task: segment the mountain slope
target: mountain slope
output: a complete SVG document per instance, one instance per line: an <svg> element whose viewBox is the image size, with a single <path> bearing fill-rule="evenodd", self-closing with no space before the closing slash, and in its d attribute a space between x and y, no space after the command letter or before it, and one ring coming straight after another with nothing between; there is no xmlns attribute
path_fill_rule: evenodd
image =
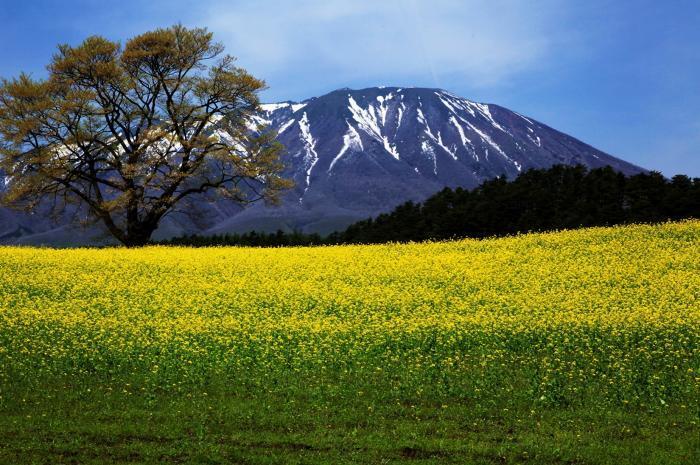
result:
<svg viewBox="0 0 700 465"><path fill-rule="evenodd" d="M295 187L287 193L281 206L272 207L256 204L244 210L218 199L199 199L179 213L170 215L155 235L160 238L187 233L218 233L254 230L299 229L304 231L325 233L342 228L357 220L386 211L407 200L421 200L446 186L475 187L485 180L502 175L512 178L529 168L543 168L558 164L580 164L590 167L610 166L626 174L635 174L643 169L611 156L543 124L497 105L476 103L438 89L390 87L356 90L342 89L300 102L287 102L263 105L263 111L250 125L267 124L279 132L279 139L285 146L285 175L295 181ZM1 210L0 215L0 242L41 243L91 243L104 241L106 237L94 227L85 230L54 224L45 219Z"/></svg>
<svg viewBox="0 0 700 465"><path fill-rule="evenodd" d="M360 90L343 89L299 103L290 102L266 105L258 122L270 125L279 131L279 139L286 147L286 175L295 180L296 188L286 196L283 208L274 210L257 205L217 225L210 232L246 231L257 225L269 230L279 227L325 232L349 224L348 218L363 218L386 210L409 199L420 200L446 186L475 187L485 180L504 175L511 178L530 168L545 168L557 164L581 164L592 168L608 165L626 174L638 173L643 169L608 155L545 125L499 106L476 103L438 89L408 88L371 88Z"/></svg>

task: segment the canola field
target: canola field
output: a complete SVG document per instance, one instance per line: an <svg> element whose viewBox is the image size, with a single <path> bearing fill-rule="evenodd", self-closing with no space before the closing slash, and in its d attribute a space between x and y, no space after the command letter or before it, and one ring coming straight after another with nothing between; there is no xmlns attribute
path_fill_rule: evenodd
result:
<svg viewBox="0 0 700 465"><path fill-rule="evenodd" d="M450 411L474 410L486 415L514 411L524 416L543 411L573 411L642 412L656 418L673 417L690 439L699 432L700 396L700 221L589 229L495 239L416 244L267 249L217 248L74 249L0 248L0 413L14 415L14 425L4 429L25 440L21 418L42 415L27 404L44 405L43 391L56 398L78 392L100 392L99 398L153 405L166 398L199 398L201 408L212 409L231 397L261 410L248 412L248 429L261 425L254 418L265 418L269 434L276 410L315 431L333 418L355 418L354 429L385 431L388 423L402 418L427 423L450 417ZM459 448L460 440L448 435L438 456L410 445L395 451L398 458L450 461L449 448ZM314 452L314 432L295 437L309 446L288 449L285 461ZM415 442L421 435L395 429L391 440ZM343 440L367 452L369 438L355 443L347 433ZM50 433L50 422L39 423L31 431ZM215 428L203 418L201 433L215 434ZM503 457L523 450L499 447ZM213 403L200 400L206 395L220 397ZM250 463L259 462L239 450ZM7 448L8 458L20 452Z"/></svg>

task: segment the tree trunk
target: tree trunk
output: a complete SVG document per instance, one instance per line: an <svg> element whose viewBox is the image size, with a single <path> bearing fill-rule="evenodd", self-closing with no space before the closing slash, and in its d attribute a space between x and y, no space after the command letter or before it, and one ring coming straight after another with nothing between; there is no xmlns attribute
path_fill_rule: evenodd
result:
<svg viewBox="0 0 700 465"><path fill-rule="evenodd" d="M126 247L141 247L147 245L150 239L152 234L156 228L155 226L148 223L139 222L135 224L128 224L127 231L122 242Z"/></svg>

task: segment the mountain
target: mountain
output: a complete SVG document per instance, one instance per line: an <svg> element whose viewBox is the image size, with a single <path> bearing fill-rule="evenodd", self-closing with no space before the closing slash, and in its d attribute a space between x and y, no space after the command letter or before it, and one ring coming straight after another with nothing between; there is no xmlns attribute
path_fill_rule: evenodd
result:
<svg viewBox="0 0 700 465"><path fill-rule="evenodd" d="M545 168L557 164L573 165L580 164L592 168L609 165L626 174L642 173L642 168L611 156L535 120L494 104L476 103L440 89L384 87L358 90L342 89L300 102L264 103L262 113L251 121L251 129L260 123L278 130L280 140L285 147L285 176L295 181L295 187L285 195L281 206L272 207L256 204L244 209L214 198L200 199L183 212L170 215L154 236L160 238L188 233L213 234L254 230L273 231L279 229L326 233L343 228L355 221L387 211L408 200L422 200L446 186L477 187L482 181L503 175L511 179L530 168ZM0 210L0 242L64 244L102 242L109 239L94 227L85 230L51 222L43 218Z"/></svg>

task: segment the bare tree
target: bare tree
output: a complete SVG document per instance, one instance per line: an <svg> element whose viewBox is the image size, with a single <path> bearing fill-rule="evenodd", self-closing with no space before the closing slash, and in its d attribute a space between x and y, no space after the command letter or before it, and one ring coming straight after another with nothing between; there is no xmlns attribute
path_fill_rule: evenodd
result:
<svg viewBox="0 0 700 465"><path fill-rule="evenodd" d="M290 186L290 182L282 178L279 156L282 147L275 139L276 134L252 123L259 108L259 93L265 84L234 64L234 58L224 54L223 46L212 41L212 34L203 29L189 29L179 25L144 33L129 40L124 47L100 37L90 37L77 47L61 45L48 67L49 75L46 80L36 80L25 74L0 83L0 154L8 182L4 202L32 209L49 199L56 209L76 203L96 221L101 221L112 235L128 247L146 244L162 218L187 197L215 191L241 204L257 200L276 201L281 190Z"/></svg>

